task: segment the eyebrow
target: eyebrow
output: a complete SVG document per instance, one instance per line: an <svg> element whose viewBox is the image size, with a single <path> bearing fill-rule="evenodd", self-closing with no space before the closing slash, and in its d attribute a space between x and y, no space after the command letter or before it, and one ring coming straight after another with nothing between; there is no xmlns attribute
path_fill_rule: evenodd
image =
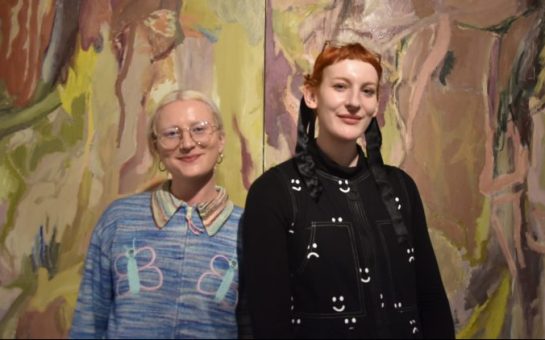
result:
<svg viewBox="0 0 545 340"><path fill-rule="evenodd" d="M333 81L338 80L340 80L351 83L353 82L347 78L343 77L333 77L332 79ZM369 81L367 82L365 82L361 85L365 86L369 86L370 85L374 86L378 86L378 83Z"/></svg>

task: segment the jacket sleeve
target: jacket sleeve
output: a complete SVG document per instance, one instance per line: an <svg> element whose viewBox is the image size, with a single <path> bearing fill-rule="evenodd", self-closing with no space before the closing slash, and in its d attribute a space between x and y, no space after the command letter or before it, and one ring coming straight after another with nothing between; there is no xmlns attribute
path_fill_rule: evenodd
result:
<svg viewBox="0 0 545 340"><path fill-rule="evenodd" d="M243 246L242 281L243 294L247 299L253 335L257 338L293 338L290 320L290 282L286 233L291 213L290 197L278 174L273 171L268 171L255 181L249 191L242 220L242 242Z"/></svg>
<svg viewBox="0 0 545 340"><path fill-rule="evenodd" d="M107 212L105 212L93 231L84 266L84 271L82 280L80 286L76 309L73 318L70 333L70 338L94 338L96 339L105 338L108 324L108 320L113 297L112 288L112 277L111 273L109 252L104 250L109 248L107 245L109 238L106 231Z"/></svg>
<svg viewBox="0 0 545 340"><path fill-rule="evenodd" d="M423 335L426 338L455 338L454 326L448 299L443 284L431 241L429 235L424 211L422 201L415 183L407 174L407 184L412 205L412 224L416 259L415 263L416 269L417 296Z"/></svg>

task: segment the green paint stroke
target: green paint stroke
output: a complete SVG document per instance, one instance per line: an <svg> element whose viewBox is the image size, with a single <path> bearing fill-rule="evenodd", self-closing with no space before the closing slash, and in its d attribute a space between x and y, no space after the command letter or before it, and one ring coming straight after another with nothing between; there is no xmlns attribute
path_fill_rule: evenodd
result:
<svg viewBox="0 0 545 340"><path fill-rule="evenodd" d="M13 108L13 98L11 97L6 89L5 82L3 79L0 79L0 116L4 111L8 111L12 106Z"/></svg>
<svg viewBox="0 0 545 340"><path fill-rule="evenodd" d="M500 336L507 314L507 306L509 301L511 280L510 273L506 270L502 270L501 277L501 281L498 287L485 303L475 308L471 317L464 328L458 332L456 338L462 339L477 338L495 339Z"/></svg>
<svg viewBox="0 0 545 340"><path fill-rule="evenodd" d="M35 170L41 160L47 155L56 152L66 151L69 147L73 146L78 142L82 140L85 129L85 123L86 101L84 95L80 95L73 100L72 105L72 116L63 121L60 129L60 133L56 134L51 128L49 121L45 120L35 126L36 133L40 134L40 142L36 144L30 153L29 166L31 171Z"/></svg>
<svg viewBox="0 0 545 340"><path fill-rule="evenodd" d="M11 154L4 158L4 173L6 177L2 180L9 182L12 190L7 196L9 201L9 205L6 214L6 218L4 226L2 226L0 234L0 246L4 246L6 238L14 224L16 208L21 201L27 188L25 181L18 169L19 169L11 158Z"/></svg>
<svg viewBox="0 0 545 340"><path fill-rule="evenodd" d="M487 31L495 33L501 36L508 32L514 22L520 18L524 16L528 16L529 15L539 8L537 2L532 4L521 14L516 16L512 16L507 18L498 24L486 27L479 27L471 24L459 23L458 26L463 29L473 29L483 31Z"/></svg>
<svg viewBox="0 0 545 340"><path fill-rule="evenodd" d="M442 67L439 75L439 79L442 85L446 87L446 79L447 77L451 72L454 66L456 59L454 55L453 51L449 50L446 55L443 62L443 66Z"/></svg>
<svg viewBox="0 0 545 340"><path fill-rule="evenodd" d="M39 102L29 107L19 111L6 112L0 115L0 140L9 134L30 126L38 120L46 117L50 113L61 105L60 99L56 90L52 92Z"/></svg>

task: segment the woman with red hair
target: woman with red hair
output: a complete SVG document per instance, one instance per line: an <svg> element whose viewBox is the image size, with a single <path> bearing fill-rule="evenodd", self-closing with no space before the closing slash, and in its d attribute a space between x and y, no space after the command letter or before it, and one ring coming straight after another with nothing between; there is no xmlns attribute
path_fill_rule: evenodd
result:
<svg viewBox="0 0 545 340"><path fill-rule="evenodd" d="M243 255L242 272L243 290L247 298L254 335L258 337L330 338L454 338L453 320L428 232L421 199L414 181L401 169L384 164L380 152L382 141L377 121L379 84L382 73L380 58L359 44L336 46L328 44L316 60L312 74L305 78L298 125L298 136L295 157L265 172L249 189L242 224ZM356 140L365 135L366 155ZM314 139L316 119L319 124L319 135Z"/></svg>

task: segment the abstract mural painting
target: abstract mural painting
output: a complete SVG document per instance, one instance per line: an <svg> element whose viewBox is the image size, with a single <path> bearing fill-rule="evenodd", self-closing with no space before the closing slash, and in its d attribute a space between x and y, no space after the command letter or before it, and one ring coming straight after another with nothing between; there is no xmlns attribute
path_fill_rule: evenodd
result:
<svg viewBox="0 0 545 340"><path fill-rule="evenodd" d="M147 151L145 135L151 112L162 96L175 88L193 88L209 94L220 105L227 132L226 158L217 170L218 182L226 187L236 204L243 205L248 186L264 170L289 158L294 150L298 107L303 79L326 40L360 41L381 55L385 71L381 92L379 120L384 136L383 156L388 163L402 167L415 179L423 197L429 228L456 323L458 338L541 338L545 336L544 255L545 245L545 3L539 0L442 0L115 0L2 0L0 8L0 338L65 337L70 326L88 240L93 227L105 207L116 198L145 190L164 178Z"/></svg>
<svg viewBox="0 0 545 340"><path fill-rule="evenodd" d="M543 149L545 121L545 4L539 1L500 0L496 1L294 1L275 0L267 2L265 53L265 166L269 167L289 157L294 150L298 106L304 74L309 73L312 63L327 39L339 42L359 41L381 55L385 72L381 93L379 120L384 134L383 154L386 162L402 167L416 180L423 198L430 232L450 301L459 338L505 338L544 337L545 321L543 256L545 250L545 158Z"/></svg>
<svg viewBox="0 0 545 340"><path fill-rule="evenodd" d="M150 115L162 96L176 88L193 88L208 94L217 102L223 114L227 137L225 160L217 169L218 182L226 187L235 203L243 205L247 187L262 170L262 148L264 3L249 0L245 1L73 0L42 1L23 0L0 2L1 47L0 63L0 204L0 338L66 337L75 306L83 261L92 228L105 207L116 198L144 190L164 177L148 154L145 135Z"/></svg>

